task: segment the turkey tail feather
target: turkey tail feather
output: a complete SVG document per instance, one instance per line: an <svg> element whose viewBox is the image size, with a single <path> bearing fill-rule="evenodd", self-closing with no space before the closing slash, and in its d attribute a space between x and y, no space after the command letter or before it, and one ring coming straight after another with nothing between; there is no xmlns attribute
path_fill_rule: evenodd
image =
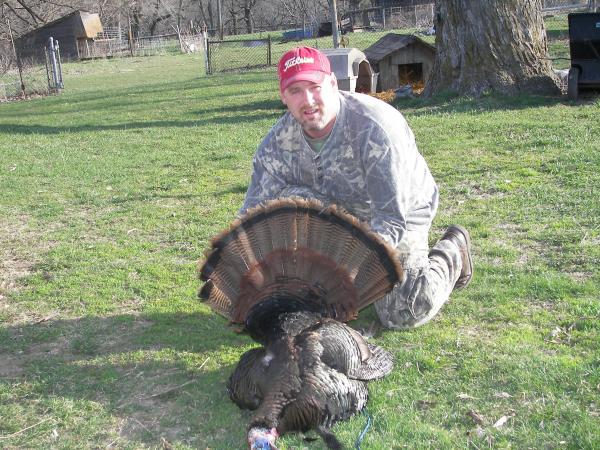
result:
<svg viewBox="0 0 600 450"><path fill-rule="evenodd" d="M271 200L249 210L247 214L232 223L229 228L211 239L211 249L199 265L199 276L206 282L199 295L216 311L235 322L243 323L252 307L274 293L289 292L310 293L310 297L323 306L323 316L345 321L354 318L360 310L380 298L404 277L396 251L366 225L337 206L324 207L319 201L294 198Z"/></svg>

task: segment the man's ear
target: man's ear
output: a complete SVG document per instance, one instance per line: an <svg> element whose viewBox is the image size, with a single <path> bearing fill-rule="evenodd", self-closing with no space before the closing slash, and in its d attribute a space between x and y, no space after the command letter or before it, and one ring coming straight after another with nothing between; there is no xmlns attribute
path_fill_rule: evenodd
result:
<svg viewBox="0 0 600 450"><path fill-rule="evenodd" d="M337 79L335 75L336 74L332 72L330 75L330 81L333 87L337 88Z"/></svg>

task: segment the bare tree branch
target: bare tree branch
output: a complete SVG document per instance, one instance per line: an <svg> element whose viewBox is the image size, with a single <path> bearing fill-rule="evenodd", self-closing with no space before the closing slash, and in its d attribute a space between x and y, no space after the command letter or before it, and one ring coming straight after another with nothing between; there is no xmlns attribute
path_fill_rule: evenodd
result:
<svg viewBox="0 0 600 450"><path fill-rule="evenodd" d="M36 25L40 23L45 23L46 21L41 17L28 5L22 0L16 0L19 5L21 5L24 10L28 12L30 16L34 19Z"/></svg>

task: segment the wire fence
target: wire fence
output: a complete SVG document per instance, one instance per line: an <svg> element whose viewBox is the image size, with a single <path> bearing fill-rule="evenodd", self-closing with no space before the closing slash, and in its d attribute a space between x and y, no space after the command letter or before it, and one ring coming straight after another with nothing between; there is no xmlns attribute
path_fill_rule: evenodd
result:
<svg viewBox="0 0 600 450"><path fill-rule="evenodd" d="M304 24L283 32L275 32L256 38L240 39L208 40L207 65L206 70L208 74L273 66L287 50L300 45L308 45L318 48L331 48L333 44L331 36L322 36L322 28L307 28ZM434 4L423 4L407 7L371 8L348 13L341 24L342 34L340 46L364 50L388 33L393 32L418 35L424 40L431 43L435 41L433 28L435 9ZM594 10L596 2L592 0L545 0L543 12L547 24L550 55L556 69L566 69L569 65L568 26L567 17L570 12Z"/></svg>
<svg viewBox="0 0 600 450"><path fill-rule="evenodd" d="M547 13L554 11L563 12L570 10L588 9L592 9L596 7L597 1L593 0L543 0L542 5L543 11Z"/></svg>
<svg viewBox="0 0 600 450"><path fill-rule="evenodd" d="M141 56L151 56L163 54L169 54L190 53L202 51L203 47L203 38L202 34L190 34L176 33L160 35L131 37L121 34L111 34L105 32L97 38L93 40L83 40L78 43L78 52L81 59L103 58L108 57Z"/></svg>
<svg viewBox="0 0 600 450"><path fill-rule="evenodd" d="M207 40L207 74L236 70L244 70L274 65L286 51L298 45L308 45L318 48L328 48L332 47L331 28L326 33L322 23L320 27L308 28L302 25L295 28L260 38L240 39ZM432 33L434 14L434 4L427 4L408 7L372 8L351 12L342 22L341 46L364 50L389 32L419 33L425 35Z"/></svg>
<svg viewBox="0 0 600 450"><path fill-rule="evenodd" d="M63 87L60 54L59 47L47 48L43 46L24 49L23 56L15 52L11 45L0 46L0 102L5 102L20 98L47 94L60 91Z"/></svg>

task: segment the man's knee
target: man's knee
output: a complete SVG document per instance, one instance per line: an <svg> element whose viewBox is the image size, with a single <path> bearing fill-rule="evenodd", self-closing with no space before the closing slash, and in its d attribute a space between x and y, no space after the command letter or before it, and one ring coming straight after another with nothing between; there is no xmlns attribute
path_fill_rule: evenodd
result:
<svg viewBox="0 0 600 450"><path fill-rule="evenodd" d="M375 303L375 309L383 326L394 329L410 329L418 327L430 321L439 311L444 301L436 302L436 297L433 289L424 273L420 272L418 276L414 277L408 277L402 284L397 286L389 293Z"/></svg>
<svg viewBox="0 0 600 450"><path fill-rule="evenodd" d="M421 313L416 313L415 310L407 307L400 307L396 309L384 308L378 307L377 302L375 308L382 325L387 328L403 330L416 328L428 322L436 315L440 308L434 311L430 304L427 308L422 308Z"/></svg>

